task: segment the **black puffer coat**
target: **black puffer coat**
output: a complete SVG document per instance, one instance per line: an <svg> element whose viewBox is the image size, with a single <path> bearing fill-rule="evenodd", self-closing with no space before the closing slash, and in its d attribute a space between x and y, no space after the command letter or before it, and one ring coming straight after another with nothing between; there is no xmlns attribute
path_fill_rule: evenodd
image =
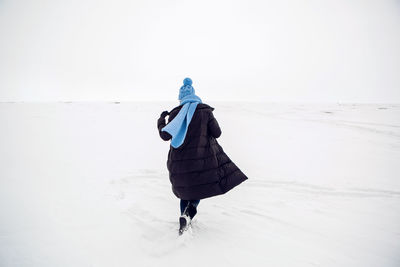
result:
<svg viewBox="0 0 400 267"><path fill-rule="evenodd" d="M167 167L169 171L169 177L172 184L172 189L174 193L178 198L186 200L202 199L226 193L234 187L248 179L244 173L230 160L216 140L221 134L221 130L212 112L215 109L206 104L200 103L197 106L191 121L183 144L177 148L170 146L167 163ZM157 124L159 132L161 138L166 141L171 139L171 135L160 130L166 125L165 118L160 117ZM168 124L176 116L182 107L182 105L171 110L168 121Z"/></svg>

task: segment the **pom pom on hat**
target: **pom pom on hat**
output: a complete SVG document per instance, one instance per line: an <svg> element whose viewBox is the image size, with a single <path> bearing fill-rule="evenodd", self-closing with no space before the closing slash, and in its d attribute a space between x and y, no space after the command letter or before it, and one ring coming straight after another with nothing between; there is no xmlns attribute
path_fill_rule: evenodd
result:
<svg viewBox="0 0 400 267"><path fill-rule="evenodd" d="M183 84L186 85L192 85L192 80L190 78L186 78L183 80Z"/></svg>
<svg viewBox="0 0 400 267"><path fill-rule="evenodd" d="M178 99L180 100L186 96L194 94L195 92L194 88L192 86L192 80L189 78L185 78L183 81L183 85L181 87L179 91L179 95Z"/></svg>

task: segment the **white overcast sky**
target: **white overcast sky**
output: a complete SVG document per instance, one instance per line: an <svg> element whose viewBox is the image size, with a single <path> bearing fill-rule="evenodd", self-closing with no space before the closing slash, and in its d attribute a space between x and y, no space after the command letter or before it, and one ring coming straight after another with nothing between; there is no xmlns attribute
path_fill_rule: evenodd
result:
<svg viewBox="0 0 400 267"><path fill-rule="evenodd" d="M281 0L277 1L257 0L213 0L179 1L157 0L67 0L0 0L0 101L95 101L176 100L183 78L187 76L193 78L195 91L204 100L234 100L322 102L400 102L400 0Z"/></svg>

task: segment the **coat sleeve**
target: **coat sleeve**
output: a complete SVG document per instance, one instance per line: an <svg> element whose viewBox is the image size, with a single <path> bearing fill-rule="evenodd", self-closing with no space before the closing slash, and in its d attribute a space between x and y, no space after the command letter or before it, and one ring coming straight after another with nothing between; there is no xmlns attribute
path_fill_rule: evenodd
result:
<svg viewBox="0 0 400 267"><path fill-rule="evenodd" d="M157 126L159 133L160 137L165 141L167 141L171 139L172 137L168 132L162 131L160 130L166 125L165 118L160 117L157 122Z"/></svg>
<svg viewBox="0 0 400 267"><path fill-rule="evenodd" d="M210 115L208 122L208 130L211 136L214 136L212 137L217 138L221 136L221 130L219 125L211 110Z"/></svg>

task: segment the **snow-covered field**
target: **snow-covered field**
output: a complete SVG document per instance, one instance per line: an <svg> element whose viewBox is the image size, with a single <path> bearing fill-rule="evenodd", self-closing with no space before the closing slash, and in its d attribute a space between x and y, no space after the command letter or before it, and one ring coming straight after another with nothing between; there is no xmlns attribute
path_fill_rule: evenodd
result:
<svg viewBox="0 0 400 267"><path fill-rule="evenodd" d="M131 266L284 266L400 267L400 105L332 104L210 103L223 132L219 140L225 151L250 179L225 195L201 201L191 231L178 238L179 200L172 194L166 168L166 158L170 144L161 140L156 129L156 121L161 111L172 108L175 103L0 103L0 266L30 267Z"/></svg>

